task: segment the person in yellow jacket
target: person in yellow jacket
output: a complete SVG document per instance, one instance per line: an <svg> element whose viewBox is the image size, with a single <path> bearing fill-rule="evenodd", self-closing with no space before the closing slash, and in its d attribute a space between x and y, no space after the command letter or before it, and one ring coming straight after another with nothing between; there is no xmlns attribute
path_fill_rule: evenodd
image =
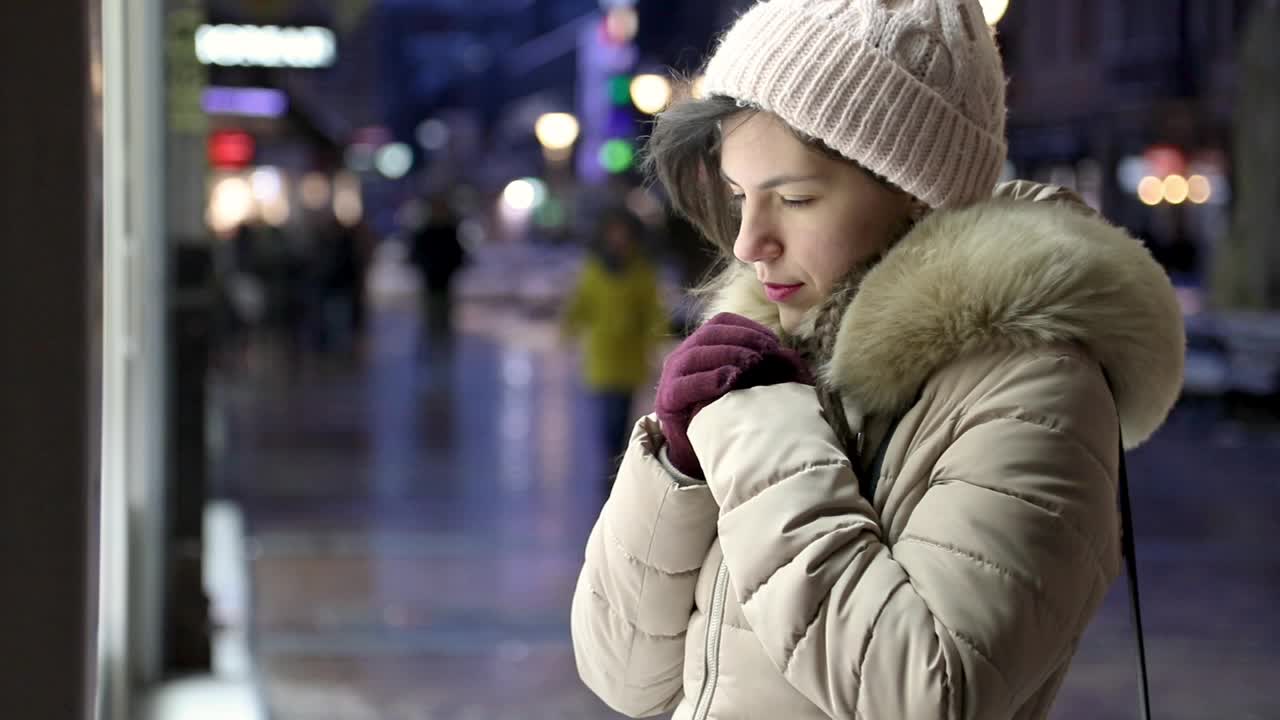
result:
<svg viewBox="0 0 1280 720"><path fill-rule="evenodd" d="M599 417L599 434L602 450L608 462L614 463L624 451L629 434L633 396L638 388L651 380L652 365L651 357L658 342L667 332L668 316L660 297L656 270L642 253L643 224L635 215L624 209L612 209L604 213L594 234L592 250L583 266L562 317L562 328L565 336L579 339L582 345L584 381L595 400Z"/></svg>

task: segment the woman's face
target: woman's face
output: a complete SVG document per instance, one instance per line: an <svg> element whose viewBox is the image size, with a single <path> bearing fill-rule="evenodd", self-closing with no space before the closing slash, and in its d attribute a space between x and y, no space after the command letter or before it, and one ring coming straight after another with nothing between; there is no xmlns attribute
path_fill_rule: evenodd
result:
<svg viewBox="0 0 1280 720"><path fill-rule="evenodd" d="M854 164L829 157L801 142L777 116L762 112L742 112L725 121L721 155L721 171L740 212L740 227L733 248L735 257L753 266L768 298L778 306L783 329L795 331L806 311L822 302L836 283L861 263L870 261L893 242L913 210L910 196L885 186Z"/></svg>

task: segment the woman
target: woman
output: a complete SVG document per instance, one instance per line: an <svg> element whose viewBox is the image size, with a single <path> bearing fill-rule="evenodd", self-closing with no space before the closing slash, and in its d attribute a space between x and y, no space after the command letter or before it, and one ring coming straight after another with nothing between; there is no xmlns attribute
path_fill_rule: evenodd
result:
<svg viewBox="0 0 1280 720"><path fill-rule="evenodd" d="M991 196L1005 156L1003 78L999 55L976 0L773 0L756 5L722 38L706 70L707 99L674 107L657 120L650 143L651 163L678 207L732 257L709 302L712 317L664 363L655 416L638 422L612 493L589 540L572 612L574 647L582 679L608 704L634 717L675 710L674 718L1045 718L1081 636L1119 570L1118 446L1140 444L1161 424L1180 390L1183 330L1172 287L1140 243L1052 193L1042 202Z"/></svg>
<svg viewBox="0 0 1280 720"><path fill-rule="evenodd" d="M568 337L580 337L582 341L584 380L594 398L599 418L599 440L606 462L615 467L626 446L635 390L652 379L651 354L667 326L667 316L660 299L656 273L642 253L643 223L633 214L621 208L605 211L598 225L592 250L568 299L562 319L562 333Z"/></svg>

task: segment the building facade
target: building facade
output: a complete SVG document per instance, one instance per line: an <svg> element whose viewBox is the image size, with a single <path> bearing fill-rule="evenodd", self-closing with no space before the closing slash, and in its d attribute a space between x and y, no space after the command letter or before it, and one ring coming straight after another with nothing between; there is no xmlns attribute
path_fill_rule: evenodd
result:
<svg viewBox="0 0 1280 720"><path fill-rule="evenodd" d="M1078 0L1070 4L1044 0L1014 0L997 32L1005 55L1008 83L1010 160L1016 175L1073 186L1108 216L1146 239L1156 254L1177 277L1193 285L1202 282L1216 243L1226 231L1232 189L1231 140L1237 92L1239 38L1254 0ZM1179 178L1192 180L1189 196Z"/></svg>

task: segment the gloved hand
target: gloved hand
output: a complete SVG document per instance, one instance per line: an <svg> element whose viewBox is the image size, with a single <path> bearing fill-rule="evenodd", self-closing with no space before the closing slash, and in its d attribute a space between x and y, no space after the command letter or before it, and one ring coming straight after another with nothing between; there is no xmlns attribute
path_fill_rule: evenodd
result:
<svg viewBox="0 0 1280 720"><path fill-rule="evenodd" d="M812 374L798 353L783 346L775 334L765 326L733 313L720 313L709 320L693 333L665 359L657 391L656 410L668 448L668 459L676 469L691 477L705 479L700 464L687 436L689 424L698 411L730 391L749 387L794 382L813 384Z"/></svg>

